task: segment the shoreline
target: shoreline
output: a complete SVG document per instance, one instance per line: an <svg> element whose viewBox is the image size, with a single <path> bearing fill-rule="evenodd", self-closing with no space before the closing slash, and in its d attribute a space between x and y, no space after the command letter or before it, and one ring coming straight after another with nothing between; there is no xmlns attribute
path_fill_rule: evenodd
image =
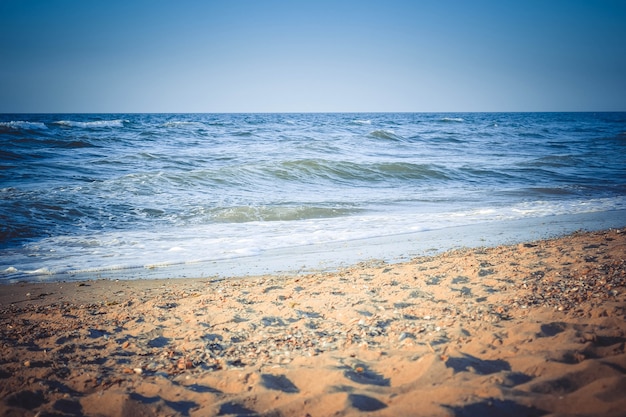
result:
<svg viewBox="0 0 626 417"><path fill-rule="evenodd" d="M490 247L561 237L579 231L599 231L626 226L626 209L607 211L554 215L460 225L370 238L314 244L264 250L259 254L181 263L149 265L136 265L123 268L106 268L81 271L70 270L62 272L37 274L33 273L5 274L0 275L0 286L20 282L32 282L81 281L95 278L112 280L203 278L215 279L249 277L264 275L299 275L320 272L335 272L363 262L376 262L397 263L408 262L415 257L432 255L463 248Z"/></svg>
<svg viewBox="0 0 626 417"><path fill-rule="evenodd" d="M379 416L420 415L533 415L624 416L626 376L626 227L580 233L544 240L527 240L503 246L460 248L396 263L381 261L360 263L331 272L262 275L236 278L190 278L35 282L0 285L0 415L97 415L104 416L155 415L209 416L226 415L320 416L369 414ZM562 218L564 228L572 226Z"/></svg>

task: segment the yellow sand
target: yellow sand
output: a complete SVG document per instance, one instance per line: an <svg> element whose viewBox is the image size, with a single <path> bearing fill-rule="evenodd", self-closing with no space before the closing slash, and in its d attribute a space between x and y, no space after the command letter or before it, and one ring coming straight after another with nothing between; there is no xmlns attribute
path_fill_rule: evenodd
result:
<svg viewBox="0 0 626 417"><path fill-rule="evenodd" d="M578 233L564 238L509 246L455 251L402 264L363 264L339 272L296 276L272 276L214 281L206 279L98 281L0 286L0 415L187 416L336 416L369 415L375 416L626 415L626 229L594 233Z"/></svg>

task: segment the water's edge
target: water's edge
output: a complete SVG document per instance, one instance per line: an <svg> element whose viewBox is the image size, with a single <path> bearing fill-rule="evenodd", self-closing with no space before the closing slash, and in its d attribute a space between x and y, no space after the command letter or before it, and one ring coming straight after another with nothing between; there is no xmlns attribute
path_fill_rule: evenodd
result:
<svg viewBox="0 0 626 417"><path fill-rule="evenodd" d="M385 262L390 264L408 261L419 256L433 255L460 248L492 247L560 237L579 231L598 231L626 227L626 210L560 215L491 222L373 238L270 250L257 255L193 263L184 263L147 268L143 267L75 273L71 272L23 276L1 280L0 283L74 281L101 279L129 280L134 279L198 278L219 278L246 277L264 275L288 275L334 271L364 262Z"/></svg>

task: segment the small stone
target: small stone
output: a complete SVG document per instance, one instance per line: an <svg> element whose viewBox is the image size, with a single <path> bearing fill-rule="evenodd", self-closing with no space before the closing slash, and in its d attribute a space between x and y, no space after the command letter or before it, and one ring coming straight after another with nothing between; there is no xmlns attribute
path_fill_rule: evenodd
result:
<svg viewBox="0 0 626 417"><path fill-rule="evenodd" d="M133 370L136 374L141 375L143 373L143 369L141 368L134 368Z"/></svg>
<svg viewBox="0 0 626 417"><path fill-rule="evenodd" d="M403 332L399 335L398 340L398 341L402 341L408 338L412 338L414 336L407 332Z"/></svg>
<svg viewBox="0 0 626 417"><path fill-rule="evenodd" d="M193 368L193 364L192 361L184 358L182 358L178 361L177 365L178 369L182 370L189 369Z"/></svg>
<svg viewBox="0 0 626 417"><path fill-rule="evenodd" d="M31 362L28 360L27 360L23 362L24 367L29 367L31 366Z"/></svg>

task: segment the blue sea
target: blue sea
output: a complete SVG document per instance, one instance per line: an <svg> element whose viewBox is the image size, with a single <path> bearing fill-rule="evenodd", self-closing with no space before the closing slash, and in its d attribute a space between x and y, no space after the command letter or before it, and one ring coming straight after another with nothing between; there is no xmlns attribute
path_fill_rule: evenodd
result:
<svg viewBox="0 0 626 417"><path fill-rule="evenodd" d="M434 245L438 250L456 246L454 238L461 230L494 230L504 233L509 226L550 230L550 225L567 223L567 231L587 227L586 219L612 218L610 225L626 226L626 113L455 113L289 114L0 114L0 282L64 280L101 277L131 279L147 277L208 276L331 268L343 262L358 262L377 257L388 260L410 257ZM445 231L450 241L428 242Z"/></svg>

